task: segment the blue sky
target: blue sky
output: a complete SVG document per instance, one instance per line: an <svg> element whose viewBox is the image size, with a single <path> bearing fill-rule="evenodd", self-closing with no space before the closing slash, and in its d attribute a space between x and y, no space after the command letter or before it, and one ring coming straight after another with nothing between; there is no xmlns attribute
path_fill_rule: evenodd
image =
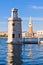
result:
<svg viewBox="0 0 43 65"><path fill-rule="evenodd" d="M42 31L43 29L43 0L0 0L0 31L8 31L8 18L10 17L11 13L11 9L13 8L17 8L18 10L18 16L21 17L22 21L22 29L23 31L27 31L28 29L29 21L30 15L32 17L33 25L33 30L36 31L41 29Z"/></svg>

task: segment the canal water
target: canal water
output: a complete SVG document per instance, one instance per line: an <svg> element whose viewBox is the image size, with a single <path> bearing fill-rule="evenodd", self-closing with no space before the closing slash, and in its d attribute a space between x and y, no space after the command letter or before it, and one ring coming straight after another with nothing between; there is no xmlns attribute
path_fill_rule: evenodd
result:
<svg viewBox="0 0 43 65"><path fill-rule="evenodd" d="M6 65L10 62L8 61L11 60L10 64L13 65L43 65L43 44L37 45L39 44L24 44L20 45L22 44L16 45L12 45L13 48L11 54L12 52L12 57L10 58L13 58L8 60L7 58L9 57L9 58L11 57L7 55L9 54L8 51L8 44L6 44L7 38L0 38L0 65ZM9 48L10 48L10 47L9 46ZM10 51L9 50L9 52L10 52Z"/></svg>

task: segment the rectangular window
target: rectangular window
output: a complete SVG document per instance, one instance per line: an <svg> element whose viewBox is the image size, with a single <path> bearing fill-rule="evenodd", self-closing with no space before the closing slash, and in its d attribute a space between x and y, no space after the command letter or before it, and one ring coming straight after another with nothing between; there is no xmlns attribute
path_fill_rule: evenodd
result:
<svg viewBox="0 0 43 65"><path fill-rule="evenodd" d="M15 38L15 34L12 34L12 38Z"/></svg>
<svg viewBox="0 0 43 65"><path fill-rule="evenodd" d="M20 38L20 34L18 34L19 39Z"/></svg>

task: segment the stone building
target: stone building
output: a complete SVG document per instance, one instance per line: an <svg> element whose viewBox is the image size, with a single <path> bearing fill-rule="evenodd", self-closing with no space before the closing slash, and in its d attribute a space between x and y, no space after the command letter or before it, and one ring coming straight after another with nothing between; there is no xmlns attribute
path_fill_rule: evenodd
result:
<svg viewBox="0 0 43 65"><path fill-rule="evenodd" d="M23 31L22 34L22 38L24 38L28 37L28 32L27 31Z"/></svg>
<svg viewBox="0 0 43 65"><path fill-rule="evenodd" d="M43 30L39 30L36 32L37 36L38 37L43 38Z"/></svg>
<svg viewBox="0 0 43 65"><path fill-rule="evenodd" d="M18 17L18 9L14 8L13 7L11 14L11 16L8 20L8 42L7 40L8 43L15 42L13 43L20 41L22 38L22 34L21 21L22 21L21 18Z"/></svg>

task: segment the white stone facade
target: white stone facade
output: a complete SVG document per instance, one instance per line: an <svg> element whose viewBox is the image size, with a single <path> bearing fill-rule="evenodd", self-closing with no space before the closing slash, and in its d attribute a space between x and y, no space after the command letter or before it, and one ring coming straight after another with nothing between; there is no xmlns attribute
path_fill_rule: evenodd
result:
<svg viewBox="0 0 43 65"><path fill-rule="evenodd" d="M43 30L39 30L38 32L37 30L37 37L43 37Z"/></svg>
<svg viewBox="0 0 43 65"><path fill-rule="evenodd" d="M8 43L12 42L16 43L14 42L19 42L22 38L22 33L21 22L21 18L18 18L18 9L13 9L15 8L12 9L11 18L8 19Z"/></svg>

